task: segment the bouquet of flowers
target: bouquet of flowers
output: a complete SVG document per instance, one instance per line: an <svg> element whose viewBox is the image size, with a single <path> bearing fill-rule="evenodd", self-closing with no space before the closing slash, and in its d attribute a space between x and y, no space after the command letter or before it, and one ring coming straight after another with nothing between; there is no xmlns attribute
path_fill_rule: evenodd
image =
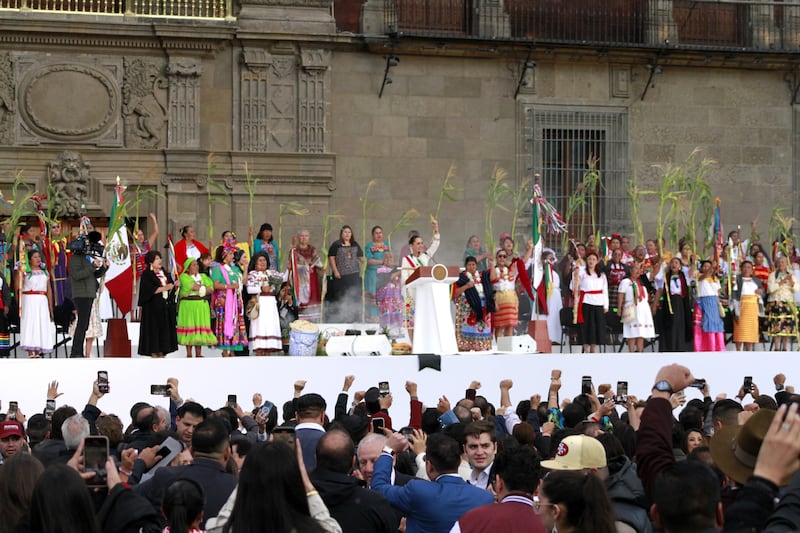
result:
<svg viewBox="0 0 800 533"><path fill-rule="evenodd" d="M269 284L271 291L274 295L278 295L279 292L284 279L280 272L269 270L267 272L268 276L267 283Z"/></svg>

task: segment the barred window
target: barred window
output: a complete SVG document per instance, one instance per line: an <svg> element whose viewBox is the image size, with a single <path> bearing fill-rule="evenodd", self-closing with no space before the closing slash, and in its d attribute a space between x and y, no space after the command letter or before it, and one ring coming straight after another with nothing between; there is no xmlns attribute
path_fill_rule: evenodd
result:
<svg viewBox="0 0 800 533"><path fill-rule="evenodd" d="M567 215L570 198L581 185L588 170L590 158L597 158L596 166L600 173L600 181L595 190L593 205L590 201L582 208L573 213L567 221L570 237L582 240L592 232L592 211L594 216L596 230L602 233L617 232L630 232L632 225L628 217L629 205L626 190L629 177L628 136L628 117L626 111L597 111L585 109L554 108L530 106L527 110L528 138L531 143L532 172L540 172L543 195L563 214Z"/></svg>

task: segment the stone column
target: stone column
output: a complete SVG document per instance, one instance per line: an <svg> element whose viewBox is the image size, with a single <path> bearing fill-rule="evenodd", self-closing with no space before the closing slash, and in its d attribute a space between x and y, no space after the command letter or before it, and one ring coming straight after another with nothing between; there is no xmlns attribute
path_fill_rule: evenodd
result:
<svg viewBox="0 0 800 533"><path fill-rule="evenodd" d="M301 63L302 67L299 80L299 144L298 148L300 152L324 152L326 147L327 80L331 56L331 51L320 49L303 49L301 53Z"/></svg>
<svg viewBox="0 0 800 533"><path fill-rule="evenodd" d="M396 24L393 28L387 26L386 16L389 14L385 8L385 0L367 0L362 4L360 22L361 32L366 35L381 35L387 33L392 33L397 31L396 22L397 24L396 16L392 17L392 21Z"/></svg>
<svg viewBox="0 0 800 533"><path fill-rule="evenodd" d="M166 69L169 81L169 111L168 148L199 148L200 140L200 122L199 79L202 72L200 61L192 58L171 58Z"/></svg>
<svg viewBox="0 0 800 533"><path fill-rule="evenodd" d="M475 11L474 15L477 20L477 28L478 36L486 38L499 38L510 37L510 21L509 16L506 12L503 0L474 0L470 4L475 6Z"/></svg>
<svg viewBox="0 0 800 533"><path fill-rule="evenodd" d="M240 146L242 151L267 151L268 143L267 119L268 113L268 72L272 62L272 56L266 50L255 48L245 48L242 53L242 66L240 74L240 93L239 120Z"/></svg>

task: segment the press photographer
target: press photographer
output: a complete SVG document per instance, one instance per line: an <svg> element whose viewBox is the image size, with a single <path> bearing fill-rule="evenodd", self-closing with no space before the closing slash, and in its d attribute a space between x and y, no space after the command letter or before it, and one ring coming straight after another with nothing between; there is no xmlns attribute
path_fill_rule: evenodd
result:
<svg viewBox="0 0 800 533"><path fill-rule="evenodd" d="M79 237L68 246L72 253L69 262L69 278L72 289L73 300L77 311L77 322L70 357L75 358L84 357L84 346L85 336L88 326L93 302L96 298L99 285L98 279L104 275L108 267L108 261L103 259L104 248L101 242L101 234L96 231L91 231L87 235Z"/></svg>

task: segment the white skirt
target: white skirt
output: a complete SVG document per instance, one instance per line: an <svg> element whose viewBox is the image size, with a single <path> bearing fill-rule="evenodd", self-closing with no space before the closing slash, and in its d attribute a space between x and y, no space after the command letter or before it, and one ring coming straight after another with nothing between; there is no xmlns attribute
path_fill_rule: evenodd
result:
<svg viewBox="0 0 800 533"><path fill-rule="evenodd" d="M636 306L636 319L631 322L623 324L623 338L628 339L640 338L651 339L655 337L655 332L653 319L651 309L647 299L638 302Z"/></svg>
<svg viewBox="0 0 800 533"><path fill-rule="evenodd" d="M279 314L275 297L271 295L259 295L259 314L257 319L251 320L250 327L249 348L252 350L282 350L282 345Z"/></svg>

